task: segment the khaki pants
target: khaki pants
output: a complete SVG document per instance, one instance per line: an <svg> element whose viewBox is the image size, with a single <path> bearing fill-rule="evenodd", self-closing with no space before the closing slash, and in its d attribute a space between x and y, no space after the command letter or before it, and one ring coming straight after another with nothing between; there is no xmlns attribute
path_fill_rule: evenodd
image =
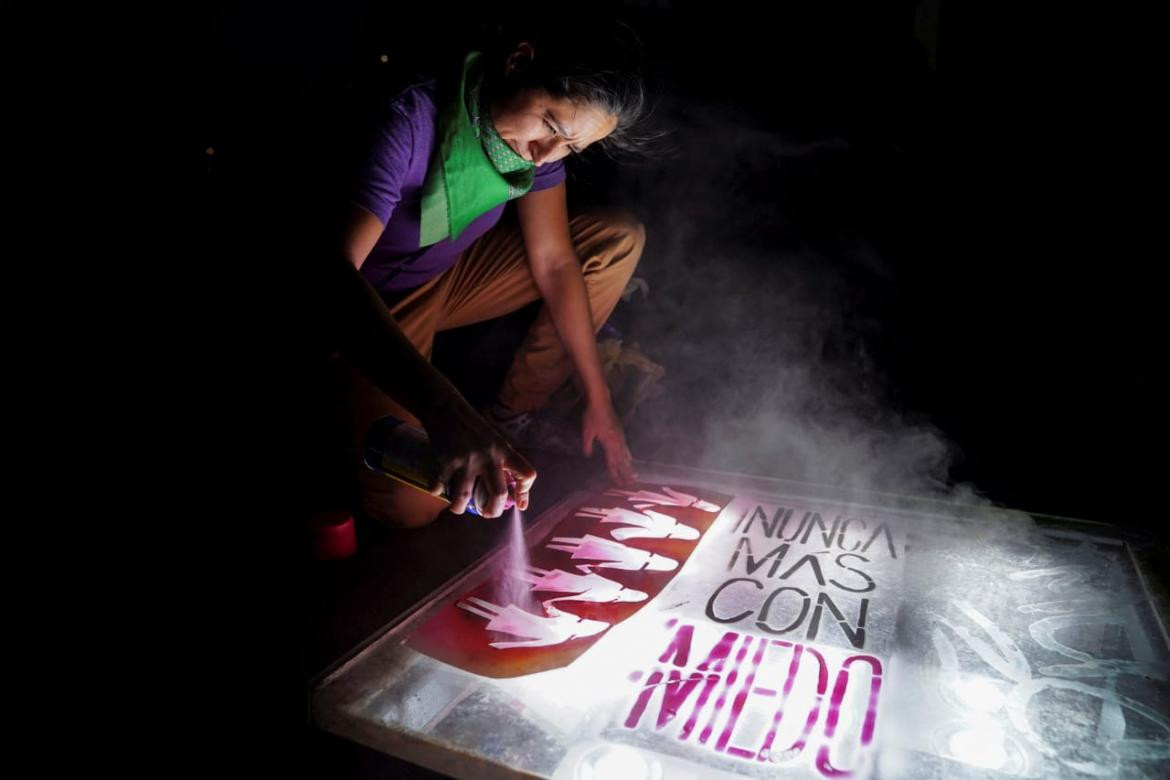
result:
<svg viewBox="0 0 1170 780"><path fill-rule="evenodd" d="M387 302L394 317L412 343L427 359L431 354L435 333L502 316L541 298L530 271L518 225L498 225L474 243L447 272ZM349 409L348 456L357 469L363 507L371 517L395 527L413 527L433 520L447 504L366 468L360 461L361 444L369 424L389 414L416 423L415 418L352 368L344 367ZM580 259L595 332L608 319L632 275L644 247L646 231L630 213L616 210L589 210L570 218L570 235ZM539 313L514 358L498 396L501 403L513 409L528 411L542 408L571 375L572 367L546 306Z"/></svg>

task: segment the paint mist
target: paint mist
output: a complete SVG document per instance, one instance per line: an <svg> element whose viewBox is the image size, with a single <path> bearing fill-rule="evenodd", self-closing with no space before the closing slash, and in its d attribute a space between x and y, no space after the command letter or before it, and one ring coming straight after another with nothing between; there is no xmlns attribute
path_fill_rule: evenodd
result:
<svg viewBox="0 0 1170 780"><path fill-rule="evenodd" d="M510 514L508 533L508 545L503 568L498 577L499 589L497 594L498 602L503 605L513 604L525 610L539 614L543 612L532 592L532 587L523 577L529 572L530 562L524 534L523 516L517 506L512 506Z"/></svg>

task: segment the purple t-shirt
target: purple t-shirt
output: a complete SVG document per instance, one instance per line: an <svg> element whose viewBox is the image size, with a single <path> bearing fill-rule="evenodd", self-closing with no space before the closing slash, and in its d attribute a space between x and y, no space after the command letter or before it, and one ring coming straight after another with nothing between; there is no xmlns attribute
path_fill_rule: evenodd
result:
<svg viewBox="0 0 1170 780"><path fill-rule="evenodd" d="M463 251L498 222L504 210L504 203L478 217L453 242L449 237L421 249L419 243L422 192L436 137L437 107L435 101L435 81L431 80L408 88L394 99L376 132L364 165L356 177L351 195L352 201L376 216L386 227L361 268L362 275L377 289L384 292L409 289L420 285L451 267ZM531 192L551 188L565 180L563 161L536 167Z"/></svg>

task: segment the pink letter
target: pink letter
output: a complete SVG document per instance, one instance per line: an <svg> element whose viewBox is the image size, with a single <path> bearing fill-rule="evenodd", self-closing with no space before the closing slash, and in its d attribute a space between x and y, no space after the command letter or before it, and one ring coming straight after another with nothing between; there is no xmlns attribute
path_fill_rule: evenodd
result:
<svg viewBox="0 0 1170 780"><path fill-rule="evenodd" d="M855 661L864 661L871 666L870 694L865 718L860 737L860 743L864 747L871 743L874 736L878 698L881 686L882 666L880 661L872 656L857 655L847 658L843 663L836 680L830 704L830 708L824 732L825 742L821 745L817 758L817 768L824 775L830 777L844 777L851 776L854 770L843 770L835 768L831 763L829 743L834 735L839 717L839 711L849 680L849 668Z"/></svg>

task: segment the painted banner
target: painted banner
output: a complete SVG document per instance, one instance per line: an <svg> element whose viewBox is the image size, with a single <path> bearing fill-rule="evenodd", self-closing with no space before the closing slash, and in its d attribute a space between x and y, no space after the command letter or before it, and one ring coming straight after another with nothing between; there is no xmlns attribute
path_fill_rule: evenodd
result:
<svg viewBox="0 0 1170 780"><path fill-rule="evenodd" d="M485 580L440 611L409 638L407 645L436 659L479 675L498 678L520 676L566 666L601 639L609 629L630 617L658 595L681 570L730 497L710 492L656 485L600 492L568 511L549 533L529 548L527 565L507 565L490 573Z"/></svg>
<svg viewBox="0 0 1170 780"><path fill-rule="evenodd" d="M957 506L953 514L881 509L878 496L865 503L801 492L715 489L723 483L709 476L694 482L645 481L628 490L603 489L576 494L536 521L525 559L501 554L480 565L464 584L442 594L330 676L315 691L314 718L326 729L455 776L479 776L488 763L498 775L580 778L750 777L855 778L1129 777L1156 780L1170 776L1170 671L1164 625L1148 600L1132 548L1106 528L1040 527L1027 514Z"/></svg>

